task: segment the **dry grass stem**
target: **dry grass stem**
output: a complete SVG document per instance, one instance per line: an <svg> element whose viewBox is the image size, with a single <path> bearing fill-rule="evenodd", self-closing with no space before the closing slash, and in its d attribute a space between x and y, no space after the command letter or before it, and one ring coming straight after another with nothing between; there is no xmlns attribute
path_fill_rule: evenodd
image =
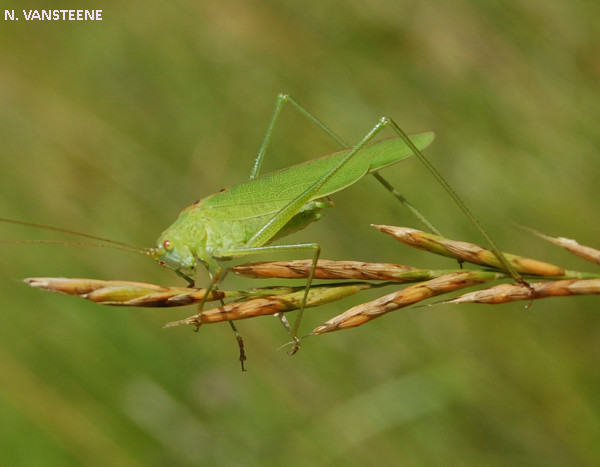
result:
<svg viewBox="0 0 600 467"><path fill-rule="evenodd" d="M349 282L313 284L308 292L306 309L339 300L367 289L389 285L400 282L418 282L403 289L354 307L335 317L313 330L312 334L317 335L358 326L385 314L414 304L429 298L475 285L509 277L506 272L499 270L438 270L420 269L398 264L319 260L314 275L314 279L339 280L384 281L379 283L365 282ZM98 280L77 278L31 278L24 281L30 286L60 293L77 296L105 305L152 307L171 307L197 304L203 301L207 289L184 287L167 287L139 282ZM542 276L549 281L532 283L532 290L521 284L504 284L469 293L442 303L475 303L498 304L519 300L531 300L540 298L600 293L600 274L566 270L558 266L528 258L505 254L517 271L528 276ZM267 315L280 314L300 309L305 292L304 284L297 287L272 286L239 291L212 291L206 301L232 299L229 303L165 325L169 327L185 324L196 326L211 323L244 319ZM502 269L502 265L494 253L478 245L449 239L410 228L379 225L374 226L380 230L411 246L442 255L488 267ZM232 268L236 274L254 278L307 279L311 268L312 260L246 263ZM600 263L600 252L569 239L549 237L534 231L536 235L564 247L589 260Z"/></svg>

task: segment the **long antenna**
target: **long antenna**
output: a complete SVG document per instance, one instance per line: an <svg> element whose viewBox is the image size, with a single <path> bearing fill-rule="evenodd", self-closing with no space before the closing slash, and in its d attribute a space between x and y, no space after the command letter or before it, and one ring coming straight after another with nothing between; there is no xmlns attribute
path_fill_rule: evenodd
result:
<svg viewBox="0 0 600 467"><path fill-rule="evenodd" d="M147 249L141 249L137 247L132 247L116 244L106 244L89 242L85 242L62 240L37 240L0 240L0 244L49 244L69 246L82 246L106 248L121 250L151 256L153 256L153 249L149 248Z"/></svg>
<svg viewBox="0 0 600 467"><path fill-rule="evenodd" d="M62 228L40 224L4 218L0 218L0 222L37 228L53 231L86 238L110 244L110 245L99 244L88 242L81 242L54 240L18 240L0 241L0 243L5 244L32 243L60 244L65 245L93 246L98 247L113 248L152 256L153 249L140 247L132 245L122 242L93 235L74 231Z"/></svg>

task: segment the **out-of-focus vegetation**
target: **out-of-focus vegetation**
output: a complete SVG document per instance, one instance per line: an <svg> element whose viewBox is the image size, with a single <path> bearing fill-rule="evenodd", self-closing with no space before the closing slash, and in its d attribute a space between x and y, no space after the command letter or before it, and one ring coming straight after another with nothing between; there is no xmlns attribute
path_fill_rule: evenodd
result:
<svg viewBox="0 0 600 467"><path fill-rule="evenodd" d="M437 140L426 152L504 249L578 269L592 267L517 228L513 222L598 247L600 115L600 3L577 0L537 1L228 1L215 2L86 2L76 8L103 8L102 22L3 21L0 30L1 216L61 226L148 247L185 205L246 177L263 136L277 92L289 92L348 141L357 142L383 114L391 116L407 131L436 130ZM440 306L399 311L354 330L308 339L293 359L277 348L288 340L277 319L266 317L239 323L249 357L247 374L239 372L236 343L226 323L203 328L196 334L184 328L162 330L163 323L188 316L191 310L112 309L27 288L18 279L31 276L61 276L132 280L177 285L183 282L145 257L105 249L2 244L0 351L0 463L6 465L356 465L598 465L600 461L600 303L595 296L499 306ZM393 262L422 267L454 267L453 262L410 250L369 227L370 223L418 226L414 220L371 178L333 197L337 207L293 239L321 242L324 258ZM448 236L481 243L479 236L415 158L386 170L385 175ZM285 109L263 169L274 170L336 149L336 145L290 109ZM304 313L305 332L357 302L350 300ZM2 224L0 238L18 240L66 237ZM232 288L268 284L228 277ZM24 6L10 1L2 7L19 11ZM44 8L66 8L48 1Z"/></svg>

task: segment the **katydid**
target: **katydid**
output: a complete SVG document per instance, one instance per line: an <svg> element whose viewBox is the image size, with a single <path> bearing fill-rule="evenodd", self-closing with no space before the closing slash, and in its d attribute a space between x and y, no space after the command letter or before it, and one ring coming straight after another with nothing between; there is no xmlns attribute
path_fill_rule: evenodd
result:
<svg viewBox="0 0 600 467"><path fill-rule="evenodd" d="M408 137L392 119L383 116L357 145L330 155L315 159L259 177L260 168L276 122L284 105L288 102L343 146L349 147L327 127L288 95L280 94L277 100L271 120L248 181L231 187L201 200L183 210L176 221L159 237L158 245L153 251L153 257L192 282L187 273L194 273L197 261L203 263L212 279L209 290L216 286L221 277L222 269L218 264L219 260L259 253L269 253L284 250L313 250L312 267L306 282L304 298L291 331L294 346L289 354L294 354L299 348L298 330L320 252L319 243L269 245L270 242L305 227L322 216L320 211L329 205L326 197L355 183L370 172L402 202L407 204L403 197L379 174L379 170L415 154L444 188L485 238L504 266L518 282L525 283L451 187L421 152L434 140L433 132L425 132ZM398 137L371 143L374 137L388 125ZM233 325L240 347L240 361L244 359L243 344ZM436 230L421 217L431 230Z"/></svg>
<svg viewBox="0 0 600 467"><path fill-rule="evenodd" d="M331 205L326 197L355 183L367 174L375 172L412 155L412 150L401 138L392 138L373 143L368 143L383 126L383 120L355 147L248 180L207 197L184 209L174 223L162 233L153 252L155 258L184 277L195 272L197 260L205 265L212 278L210 289L220 280L222 270L217 261L251 254L268 253L284 250L313 250L313 269L307 281L306 288L308 293L320 251L319 243L268 245L271 241L287 235L305 227L322 216L321 210ZM410 136L413 144L420 149L427 147L435 137L431 131ZM291 334L294 342L293 354L298 350L299 342L297 335L298 328L304 306L301 307Z"/></svg>

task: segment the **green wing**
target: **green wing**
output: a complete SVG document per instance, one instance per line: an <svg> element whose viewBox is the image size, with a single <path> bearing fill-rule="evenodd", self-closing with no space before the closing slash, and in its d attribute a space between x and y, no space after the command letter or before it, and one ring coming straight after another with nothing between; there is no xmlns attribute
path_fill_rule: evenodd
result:
<svg viewBox="0 0 600 467"><path fill-rule="evenodd" d="M341 151L318 158L255 178L228 188L201 201L201 207L206 216L215 219L247 219L277 212L297 197L336 165L352 149L346 149ZM376 171L411 156L414 152L399 138L389 138L365 146L323 185L314 194L307 202L339 191L353 184L368 173ZM420 149L426 148L434 139L433 131L410 135L412 142Z"/></svg>

